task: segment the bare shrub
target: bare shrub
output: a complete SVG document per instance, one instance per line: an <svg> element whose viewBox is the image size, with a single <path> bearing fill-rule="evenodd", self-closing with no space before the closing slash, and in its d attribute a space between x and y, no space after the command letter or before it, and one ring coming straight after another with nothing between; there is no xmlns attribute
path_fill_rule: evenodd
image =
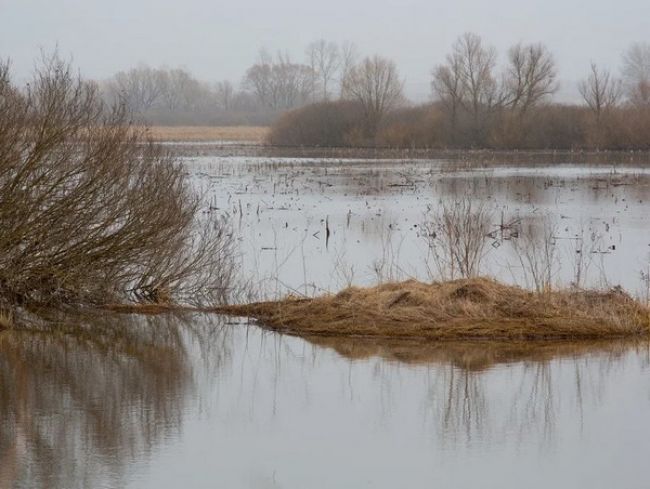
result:
<svg viewBox="0 0 650 489"><path fill-rule="evenodd" d="M587 112L583 107L556 104L536 108L533 115L533 119L522 147L533 148L573 149L584 147L586 142L587 134L586 126Z"/></svg>
<svg viewBox="0 0 650 489"><path fill-rule="evenodd" d="M539 226L529 223L520 227L517 238L510 241L521 266L527 288L533 286L537 292L550 292L553 288L553 283L558 271L559 265L558 249L556 240L557 228L550 216L545 216Z"/></svg>
<svg viewBox="0 0 650 489"><path fill-rule="evenodd" d="M603 238L602 234L590 228L581 225L579 232L573 237L568 240L567 250L569 261L572 265L573 271L573 278L570 286L577 288L583 288L588 281L590 269L594 263L594 259L598 254L602 258L600 251L603 244ZM608 286L604 271L601 266L601 278L603 286Z"/></svg>
<svg viewBox="0 0 650 489"><path fill-rule="evenodd" d="M444 132L441 109L434 105L424 105L398 109L388 114L380 126L375 141L378 146L384 146L401 148L434 147L440 146L444 138Z"/></svg>
<svg viewBox="0 0 650 489"><path fill-rule="evenodd" d="M307 106L287 113L280 117L272 127L267 139L270 144L285 146L298 146L302 145L332 147L348 146L354 143L354 135L363 125L364 120L362 107L357 102L343 101L336 102L324 102Z"/></svg>
<svg viewBox="0 0 650 489"><path fill-rule="evenodd" d="M443 203L439 212L434 214L423 226L429 247L430 255L441 279L471 278L479 275L482 260L485 254L492 217L490 213L483 202L474 201L470 198L465 198L452 203Z"/></svg>
<svg viewBox="0 0 650 489"><path fill-rule="evenodd" d="M200 199L192 193L183 168L160 148L146 140L144 132L130 126L127 114L121 107L106 108L101 102L96 87L74 76L69 66L54 55L43 60L31 83L22 92L8 82L8 67L3 67L0 87L0 298L12 304L38 303L57 304L84 303L101 304L132 299L160 302L223 299L234 270L230 257L232 252L227 225L218 221L198 223Z"/></svg>

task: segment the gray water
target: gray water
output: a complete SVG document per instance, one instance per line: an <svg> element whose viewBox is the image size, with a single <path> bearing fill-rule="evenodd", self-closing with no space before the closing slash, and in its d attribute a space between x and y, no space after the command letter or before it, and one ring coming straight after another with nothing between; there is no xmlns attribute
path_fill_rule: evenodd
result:
<svg viewBox="0 0 650 489"><path fill-rule="evenodd" d="M581 266L580 287L610 287L618 284L637 297L646 297L649 285L642 278L650 264L650 168L607 165L502 166L478 167L441 161L297 159L196 157L185 160L195 183L215 213L228 216L239 239L243 276L248 278L256 290L272 298L290 293L309 295L335 291L350 285L372 285L382 281L408 279L432 280L440 278L432 259L423 226L439 211L442 204L451 205L468 197L482 203L490 214L493 228L516 221L535 230L547 221L552 228L556 257L553 264L553 284L562 287L576 282L576 267ZM500 236L488 243L481 273L523 286L531 286L510 241Z"/></svg>
<svg viewBox="0 0 650 489"><path fill-rule="evenodd" d="M253 324L205 315L150 317L125 316L65 318L45 330L0 332L0 487L105 488L326 488L335 487L649 488L647 461L650 445L650 344L644 342L561 344L429 344L348 339L296 338L270 333ZM539 214L557 222L558 263L555 278L559 286L574 280L575 243L582 242L589 256L585 285L622 287L641 297L646 289L640 273L648 268L650 172L641 168L560 166L461 168L439 162L284 160L204 157L187 159L187 168L206 201L206 212L227 215L238 240L242 279L256 286L261 295L314 294L350 285L405 278L436 279L427 257L427 242L418 228L440 204L469 194L490 204L496 224L513 216L535 223ZM486 255L484 272L510 282L525 281L508 240L499 238ZM326 241L325 221L331 231Z"/></svg>

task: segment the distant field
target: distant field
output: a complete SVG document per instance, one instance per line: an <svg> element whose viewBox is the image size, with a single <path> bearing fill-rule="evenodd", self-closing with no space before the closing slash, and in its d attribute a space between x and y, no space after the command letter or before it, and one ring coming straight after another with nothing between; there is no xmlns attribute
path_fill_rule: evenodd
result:
<svg viewBox="0 0 650 489"><path fill-rule="evenodd" d="M150 133L154 140L163 141L229 141L254 142L261 143L264 139L268 131L268 127L246 126L227 126L219 127L197 126L153 126L149 128Z"/></svg>

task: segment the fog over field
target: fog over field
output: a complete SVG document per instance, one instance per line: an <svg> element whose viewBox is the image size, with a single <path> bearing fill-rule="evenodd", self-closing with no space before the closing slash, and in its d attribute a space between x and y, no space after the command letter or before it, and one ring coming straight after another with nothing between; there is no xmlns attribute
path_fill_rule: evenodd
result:
<svg viewBox="0 0 650 489"><path fill-rule="evenodd" d="M86 0L0 0L0 489L302 489L361 488L640 489L650 484L650 0Z"/></svg>
<svg viewBox="0 0 650 489"><path fill-rule="evenodd" d="M12 58L15 77L27 79L40 49L50 51L57 46L63 55L73 57L74 63L86 77L103 79L139 63L184 67L201 79L239 82L262 48L285 51L295 60L303 60L305 45L319 37L336 42L352 41L363 55L377 53L395 60L404 79L406 96L418 102L430 97L430 73L433 66L442 62L456 36L467 31L475 32L497 48L501 61L509 46L517 42L544 42L556 57L561 87L557 95L558 100L575 101L579 98L575 86L588 70L591 61L614 70L620 68L620 55L632 42L647 41L650 2L639 0L605 1L554 0L521 2L513 0L490 2L479 0L438 1L422 0L394 0L377 2L370 0L331 0L327 2L244 0L233 2L202 0L114 0L110 2L93 0L0 0L0 56Z"/></svg>

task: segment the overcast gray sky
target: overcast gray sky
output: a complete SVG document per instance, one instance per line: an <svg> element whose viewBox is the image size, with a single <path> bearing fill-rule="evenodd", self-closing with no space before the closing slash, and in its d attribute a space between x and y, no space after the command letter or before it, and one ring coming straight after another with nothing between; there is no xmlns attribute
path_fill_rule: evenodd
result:
<svg viewBox="0 0 650 489"><path fill-rule="evenodd" d="M11 57L16 77L26 78L40 49L51 50L57 43L61 54L73 57L74 63L88 78L104 78L119 70L141 63L184 67L206 80L228 79L239 83L245 70L256 58L260 48L288 51L295 60L302 59L306 45L315 38L355 42L361 54L380 54L395 59L404 78L409 95L419 100L429 93L429 76L432 66L442 61L451 44L458 35L466 31L476 32L498 49L501 61L508 46L518 41L543 41L555 53L565 93L586 72L591 60L617 70L622 51L633 41L650 41L650 0L459 0L327 0L323 1L283 0L0 0L0 58Z"/></svg>

